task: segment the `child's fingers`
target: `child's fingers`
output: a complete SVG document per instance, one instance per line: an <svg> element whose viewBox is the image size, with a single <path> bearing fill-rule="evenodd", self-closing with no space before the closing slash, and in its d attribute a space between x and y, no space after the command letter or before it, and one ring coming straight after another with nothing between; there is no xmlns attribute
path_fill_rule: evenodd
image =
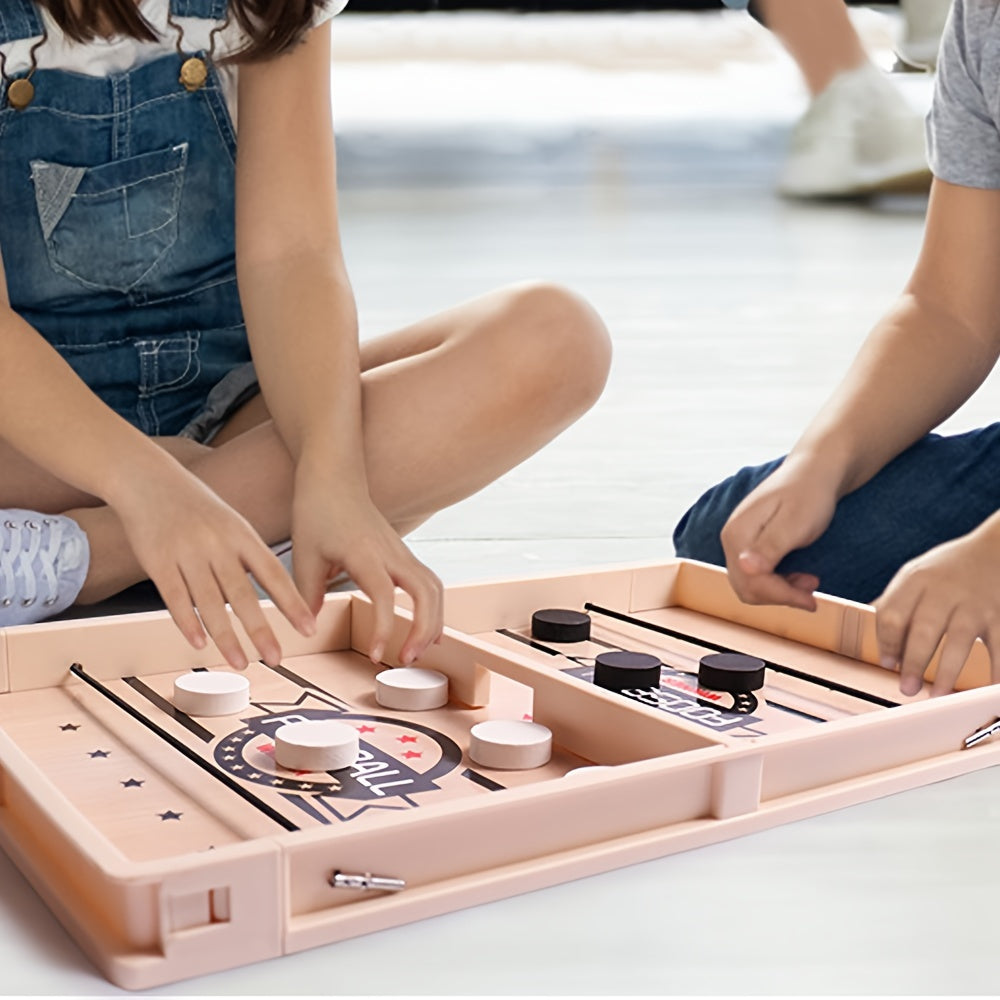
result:
<svg viewBox="0 0 1000 1000"><path fill-rule="evenodd" d="M208 566L199 566L186 571L182 568L188 588L205 628L228 663L238 670L246 669L248 663L247 658L237 638L218 583Z"/></svg>
<svg viewBox="0 0 1000 1000"><path fill-rule="evenodd" d="M399 579L398 584L413 598L413 624L400 652L400 661L405 667L418 659L425 651L428 645L440 635L443 629L443 588L438 577L417 562L417 571Z"/></svg>
<svg viewBox="0 0 1000 1000"><path fill-rule="evenodd" d="M925 592L910 613L900 661L901 689L907 694L915 694L920 691L926 669L946 630L951 608L937 603Z"/></svg>
<svg viewBox="0 0 1000 1000"><path fill-rule="evenodd" d="M784 605L811 611L816 610L816 602L811 592L795 584L779 574L771 573L742 579L739 586L734 578L734 586L740 598L746 603Z"/></svg>
<svg viewBox="0 0 1000 1000"><path fill-rule="evenodd" d="M811 594L819 588L820 582L819 577L814 574L799 572L786 574L785 578L791 585L804 592Z"/></svg>
<svg viewBox="0 0 1000 1000"><path fill-rule="evenodd" d="M314 635L316 631L316 619L309 605L277 557L262 545L254 545L244 557L245 564L260 585L284 615L300 633L306 636Z"/></svg>
<svg viewBox="0 0 1000 1000"><path fill-rule="evenodd" d="M900 666L906 642L907 633L914 609L922 594L922 589L915 585L906 577L897 574L884 593L874 603L876 610L876 633L881 665L887 669L895 669ZM917 694L921 686L921 679L910 674L904 677L901 670L900 691L907 695Z"/></svg>
<svg viewBox="0 0 1000 1000"><path fill-rule="evenodd" d="M235 560L214 571L223 596L241 622L251 641L265 663L272 667L281 663L281 649L272 629L268 624L256 592L253 587L242 564Z"/></svg>
<svg viewBox="0 0 1000 1000"><path fill-rule="evenodd" d="M191 596L179 572L175 570L164 576L158 575L153 581L167 609L176 625L190 645L197 649L203 649L207 642L206 633L192 603Z"/></svg>
<svg viewBox="0 0 1000 1000"><path fill-rule="evenodd" d="M293 555L293 575L294 585L304 600L310 613L315 616L321 608L325 591L327 567L328 563L313 546L297 545Z"/></svg>
<svg viewBox="0 0 1000 1000"><path fill-rule="evenodd" d="M722 533L722 541L729 563L736 563L743 572L751 575L771 573L785 555L798 544L799 527L783 508L782 500L774 495L750 505L743 511L737 510L724 527Z"/></svg>
<svg viewBox="0 0 1000 1000"><path fill-rule="evenodd" d="M956 611L947 625L947 631L931 693L933 697L946 694L953 690L958 677L968 657L977 636L977 628L963 620L960 612Z"/></svg>
<svg viewBox="0 0 1000 1000"><path fill-rule="evenodd" d="M386 646L391 636L394 616L395 596L395 588L390 578L381 571L370 575L369 579L364 581L356 576L355 580L372 601L374 609L374 622L370 655L372 662L377 665L382 662Z"/></svg>
<svg viewBox="0 0 1000 1000"><path fill-rule="evenodd" d="M983 635L984 641L990 656L991 666L991 683L996 684L1000 683L1000 623L988 627Z"/></svg>

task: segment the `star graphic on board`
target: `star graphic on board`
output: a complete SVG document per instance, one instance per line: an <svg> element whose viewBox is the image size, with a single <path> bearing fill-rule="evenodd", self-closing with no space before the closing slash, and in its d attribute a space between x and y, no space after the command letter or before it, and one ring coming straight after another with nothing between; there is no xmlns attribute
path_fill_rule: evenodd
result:
<svg viewBox="0 0 1000 1000"><path fill-rule="evenodd" d="M179 820L183 814L178 812L167 810L166 812L158 814L161 820L162 821L175 820Z"/></svg>
<svg viewBox="0 0 1000 1000"><path fill-rule="evenodd" d="M407 751L400 756L409 759L422 757L422 752Z"/></svg>
<svg viewBox="0 0 1000 1000"><path fill-rule="evenodd" d="M125 788L142 787L144 780L132 779L131 778L125 781L121 781L120 784Z"/></svg>
<svg viewBox="0 0 1000 1000"><path fill-rule="evenodd" d="M365 725L361 725L363 726L356 727L358 732L362 734L375 732L375 727Z"/></svg>
<svg viewBox="0 0 1000 1000"><path fill-rule="evenodd" d="M102 750L96 750L88 754L92 759L97 758L106 758L110 755L110 751Z"/></svg>
<svg viewBox="0 0 1000 1000"><path fill-rule="evenodd" d="M417 737L412 735L404 735L397 738L399 742L406 743L413 743L417 742Z"/></svg>
<svg viewBox="0 0 1000 1000"><path fill-rule="evenodd" d="M78 724L68 723L62 725L59 727L61 731L77 731L80 727Z"/></svg>

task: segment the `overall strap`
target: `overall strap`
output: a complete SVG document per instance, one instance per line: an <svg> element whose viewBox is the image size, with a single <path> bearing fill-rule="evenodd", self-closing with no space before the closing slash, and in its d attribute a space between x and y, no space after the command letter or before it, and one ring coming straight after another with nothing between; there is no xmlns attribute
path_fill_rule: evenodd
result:
<svg viewBox="0 0 1000 1000"><path fill-rule="evenodd" d="M170 6L171 14L175 17L185 17L206 19L218 21L226 20L228 0L170 0Z"/></svg>
<svg viewBox="0 0 1000 1000"><path fill-rule="evenodd" d="M0 45L20 40L38 37L43 33L43 26L40 15L31 0L1 0L0 5Z"/></svg>

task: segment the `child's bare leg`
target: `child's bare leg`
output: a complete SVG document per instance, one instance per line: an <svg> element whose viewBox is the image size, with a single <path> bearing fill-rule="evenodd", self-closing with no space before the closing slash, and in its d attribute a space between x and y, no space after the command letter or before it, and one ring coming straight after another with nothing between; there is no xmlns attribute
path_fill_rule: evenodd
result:
<svg viewBox="0 0 1000 1000"><path fill-rule="evenodd" d="M0 508L21 508L50 514L61 513L71 508L100 506L104 502L98 498L77 489L53 476L12 447L0 441L0 467L4 470L0 482ZM175 437L153 438L158 445L186 466L210 449L191 440Z"/></svg>
<svg viewBox="0 0 1000 1000"><path fill-rule="evenodd" d="M589 408L601 393L607 374L611 348L604 326L588 305L562 290L543 285L530 285L497 292L362 346L364 429L369 485L374 502L401 533L406 533L438 510L472 494L538 450ZM218 447L191 462L190 469L250 521L268 543L289 537L293 465L260 397L245 407L219 437ZM79 602L97 601L143 578L143 572L131 557L114 513L106 508L69 511L83 525L91 540L92 568Z"/></svg>

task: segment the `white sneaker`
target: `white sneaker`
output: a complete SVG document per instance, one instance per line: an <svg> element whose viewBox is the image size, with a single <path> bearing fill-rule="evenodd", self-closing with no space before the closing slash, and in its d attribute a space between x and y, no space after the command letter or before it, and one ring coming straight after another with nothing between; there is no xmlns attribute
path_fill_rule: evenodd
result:
<svg viewBox="0 0 1000 1000"><path fill-rule="evenodd" d="M65 516L47 515L20 509L0 510L0 627L35 623L62 612L74 602L83 585L89 565L89 544L86 534L75 521Z"/></svg>
<svg viewBox="0 0 1000 1000"><path fill-rule="evenodd" d="M783 195L800 198L861 197L883 192L927 190L931 176L926 157L924 118L877 67L866 62L861 67L839 74L813 101L793 130L788 154L777 186Z"/></svg>
<svg viewBox="0 0 1000 1000"><path fill-rule="evenodd" d="M920 69L935 70L941 39L952 0L900 0L903 25L903 32L896 49L897 56L903 63Z"/></svg>

